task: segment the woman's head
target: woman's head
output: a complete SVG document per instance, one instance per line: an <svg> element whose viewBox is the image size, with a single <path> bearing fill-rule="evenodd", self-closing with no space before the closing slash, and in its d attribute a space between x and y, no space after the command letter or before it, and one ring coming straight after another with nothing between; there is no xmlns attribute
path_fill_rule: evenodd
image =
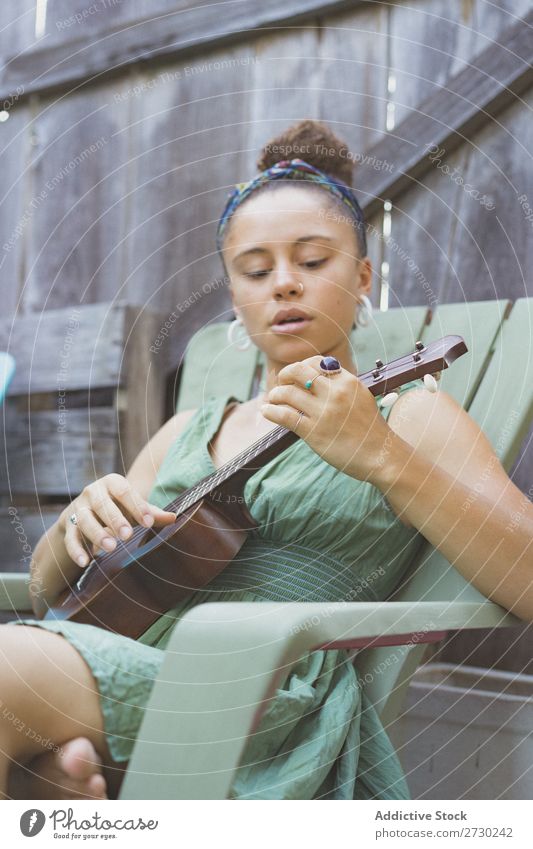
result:
<svg viewBox="0 0 533 849"><path fill-rule="evenodd" d="M317 354L333 354L348 364L349 338L361 294L369 294L371 287L371 266L367 254L362 213L349 188L351 167L344 144L319 122L304 121L265 145L257 166L263 171L294 154L294 159L302 159L319 170L318 183L302 179L292 166L284 170L282 178L263 181L241 200L226 220L220 247L230 282L230 290L236 314L241 318L253 342L266 354L268 359L280 365ZM297 309L309 319L296 325L286 325L284 333L276 319L278 311ZM323 173L328 181L334 181L333 192L324 187ZM288 171L298 179L286 179L284 171Z"/></svg>

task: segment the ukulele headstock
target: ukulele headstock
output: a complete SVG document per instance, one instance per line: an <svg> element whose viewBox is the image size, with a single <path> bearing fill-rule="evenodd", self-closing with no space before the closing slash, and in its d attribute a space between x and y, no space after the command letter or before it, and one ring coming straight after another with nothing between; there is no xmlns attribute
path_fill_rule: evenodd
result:
<svg viewBox="0 0 533 849"><path fill-rule="evenodd" d="M453 362L468 351L467 347L462 337L457 335L448 335L425 345L422 341L417 341L413 351L384 364L381 359L377 359L374 369L357 376L374 395L386 394L407 382L421 378L428 373L439 378L442 370L449 367Z"/></svg>

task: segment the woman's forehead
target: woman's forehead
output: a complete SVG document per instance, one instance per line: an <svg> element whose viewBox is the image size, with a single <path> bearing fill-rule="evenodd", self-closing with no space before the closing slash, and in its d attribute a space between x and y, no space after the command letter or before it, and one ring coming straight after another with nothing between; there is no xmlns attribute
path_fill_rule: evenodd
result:
<svg viewBox="0 0 533 849"><path fill-rule="evenodd" d="M274 192L258 193L256 197L250 197L234 214L226 242L226 248L234 248L246 241L268 242L273 241L288 243L297 242L312 233L317 235L322 234L333 241L344 238L346 226L351 229L350 224L345 224L340 216L332 215L331 201L324 191L303 191L288 186Z"/></svg>

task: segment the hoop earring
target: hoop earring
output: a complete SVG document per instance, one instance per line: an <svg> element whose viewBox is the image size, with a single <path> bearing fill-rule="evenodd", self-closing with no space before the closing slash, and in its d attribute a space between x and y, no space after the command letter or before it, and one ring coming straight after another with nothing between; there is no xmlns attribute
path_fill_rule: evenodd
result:
<svg viewBox="0 0 533 849"><path fill-rule="evenodd" d="M364 293L360 297L362 303L358 304L356 316L356 325L366 327L373 319L373 308L370 299Z"/></svg>
<svg viewBox="0 0 533 849"><path fill-rule="evenodd" d="M250 347L251 341L247 333L241 334L240 340L235 340L234 335L236 330L239 326L243 326L242 320L238 316L228 325L227 334L228 343L235 346L237 350L244 351Z"/></svg>

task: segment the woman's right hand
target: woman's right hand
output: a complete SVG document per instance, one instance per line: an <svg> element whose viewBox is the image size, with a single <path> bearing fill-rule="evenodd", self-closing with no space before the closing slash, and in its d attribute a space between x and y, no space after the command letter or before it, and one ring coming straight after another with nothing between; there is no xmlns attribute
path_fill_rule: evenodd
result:
<svg viewBox="0 0 533 849"><path fill-rule="evenodd" d="M168 525L176 520L175 514L148 503L123 475L111 473L86 486L79 495L61 513L58 520L59 526L64 533L64 542L68 555L81 568L88 564L97 551L113 551L116 547L116 538L125 541L131 537L133 524L138 524L147 528L153 525ZM69 518L74 512L77 517L77 525L70 522Z"/></svg>

